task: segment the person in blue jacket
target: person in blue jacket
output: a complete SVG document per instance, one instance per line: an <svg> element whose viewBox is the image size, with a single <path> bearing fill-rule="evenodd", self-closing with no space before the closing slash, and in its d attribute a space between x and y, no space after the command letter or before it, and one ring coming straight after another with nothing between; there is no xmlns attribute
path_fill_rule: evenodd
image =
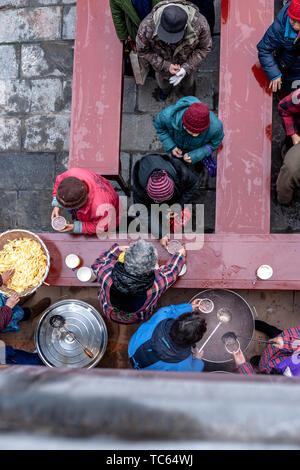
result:
<svg viewBox="0 0 300 470"><path fill-rule="evenodd" d="M202 337L206 331L206 321L199 315L198 304L199 300L195 300L192 304L173 305L162 308L147 321L140 326L131 339L128 348L129 358L133 368L138 369L168 371L195 372L202 372L204 367L204 363L202 359L203 352L199 353L195 345Z"/></svg>
<svg viewBox="0 0 300 470"><path fill-rule="evenodd" d="M289 94L300 85L300 13L300 0L293 0L285 5L280 11L272 25L268 29L262 39L257 45L259 61L270 82L269 88L274 92L280 91L281 98Z"/></svg>
<svg viewBox="0 0 300 470"><path fill-rule="evenodd" d="M212 158L212 152L220 147L224 136L223 127L222 123L213 112L210 111L208 107L197 98L193 96L188 96L178 100L176 104L167 107L157 114L154 125L158 136L166 152L170 153L177 158L182 158L185 162L193 164L199 162L203 163L207 167L205 159Z"/></svg>

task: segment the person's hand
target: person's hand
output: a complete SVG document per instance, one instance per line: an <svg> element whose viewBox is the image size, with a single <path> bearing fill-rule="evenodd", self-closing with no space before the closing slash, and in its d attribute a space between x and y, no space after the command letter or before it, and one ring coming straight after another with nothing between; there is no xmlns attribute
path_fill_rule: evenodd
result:
<svg viewBox="0 0 300 470"><path fill-rule="evenodd" d="M190 156L188 156L190 155L186 153L186 155L185 153L183 157L184 161L186 161L188 163L192 163L192 160Z"/></svg>
<svg viewBox="0 0 300 470"><path fill-rule="evenodd" d="M186 74L186 70L184 68L180 68L180 70L174 75L169 79L169 83L173 85L174 87L176 86L182 81Z"/></svg>
<svg viewBox="0 0 300 470"><path fill-rule="evenodd" d="M283 349L284 345L284 341L282 336L280 335L271 340L274 346L279 349Z"/></svg>
<svg viewBox="0 0 300 470"><path fill-rule="evenodd" d="M166 236L160 239L159 241L161 245L161 246L167 250L169 242L169 238L166 234Z"/></svg>
<svg viewBox="0 0 300 470"><path fill-rule="evenodd" d="M119 250L123 252L124 252L130 247L128 246L119 246Z"/></svg>
<svg viewBox="0 0 300 470"><path fill-rule="evenodd" d="M297 134L292 135L291 137L293 144L293 145L297 145L300 141L300 136Z"/></svg>
<svg viewBox="0 0 300 470"><path fill-rule="evenodd" d="M186 250L184 246L183 246L176 252L185 257L186 257Z"/></svg>
<svg viewBox="0 0 300 470"><path fill-rule="evenodd" d="M60 208L58 207L54 207L52 211L51 217L51 221L52 220L56 217L60 216Z"/></svg>
<svg viewBox="0 0 300 470"><path fill-rule="evenodd" d="M246 361L246 359L242 351L240 350L237 352L232 354L233 357L236 365L239 366L245 363Z"/></svg>
<svg viewBox="0 0 300 470"><path fill-rule="evenodd" d="M176 75L180 70L180 65L177 64L173 65L175 64L171 64L169 68L169 71L171 75Z"/></svg>
<svg viewBox="0 0 300 470"><path fill-rule="evenodd" d="M201 300L202 299L196 299L191 302L191 303L193 310L193 312L199 313L199 307Z"/></svg>
<svg viewBox="0 0 300 470"><path fill-rule="evenodd" d="M169 214L169 219L173 219L179 215L179 214L173 211L170 211Z"/></svg>
<svg viewBox="0 0 300 470"><path fill-rule="evenodd" d="M270 82L269 89L272 89L273 93L274 93L281 89L282 83L282 78L280 77Z"/></svg>
<svg viewBox="0 0 300 470"><path fill-rule="evenodd" d="M6 271L3 273L2 274L2 279L3 285L6 285L9 279L13 276L15 271L14 269L9 269L11 270Z"/></svg>
<svg viewBox="0 0 300 470"><path fill-rule="evenodd" d="M204 353L203 349L200 353L199 351L197 347L197 346L193 348L192 349L192 355L194 359L202 359L204 354Z"/></svg>
<svg viewBox="0 0 300 470"><path fill-rule="evenodd" d="M6 302L6 306L10 307L12 309L17 305L20 299L20 296L19 298L18 294L15 293L11 295Z"/></svg>
<svg viewBox="0 0 300 470"><path fill-rule="evenodd" d="M68 223L67 221L65 228L59 231L62 232L60 233L67 232L73 231L74 227L74 224Z"/></svg>
<svg viewBox="0 0 300 470"><path fill-rule="evenodd" d="M183 154L182 156L182 150L177 147L175 147L172 151L173 156L174 156L178 158L182 158Z"/></svg>

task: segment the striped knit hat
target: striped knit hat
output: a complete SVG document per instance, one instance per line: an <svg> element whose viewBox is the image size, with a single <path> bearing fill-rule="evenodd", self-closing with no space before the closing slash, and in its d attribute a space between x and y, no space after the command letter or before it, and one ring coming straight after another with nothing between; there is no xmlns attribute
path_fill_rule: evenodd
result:
<svg viewBox="0 0 300 470"><path fill-rule="evenodd" d="M157 170L159 171L154 171L151 175L148 180L147 187L147 193L150 198L158 202L162 202L171 199L174 193L174 183L165 170Z"/></svg>

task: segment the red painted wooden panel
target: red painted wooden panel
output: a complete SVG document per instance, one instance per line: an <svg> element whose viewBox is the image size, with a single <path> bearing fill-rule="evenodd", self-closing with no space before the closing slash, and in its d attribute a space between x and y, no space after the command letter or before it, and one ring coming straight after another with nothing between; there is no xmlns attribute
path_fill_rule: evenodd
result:
<svg viewBox="0 0 300 470"><path fill-rule="evenodd" d="M300 258L300 235L296 234L292 236L283 234L265 235L224 235L210 234L205 236L205 242L202 250L188 252L187 259L187 273L175 283L175 287L182 288L211 288L258 289L299 290L300 286L299 272ZM90 266L101 252L107 249L113 244L115 240L100 241L95 237L89 237L66 234L47 234L43 233L39 235L45 242L50 252L51 258L51 268L47 280L51 285L68 286L82 286L83 284L77 280L76 273L66 267L64 261L66 255L72 253L78 254L82 259L84 265ZM259 281L253 286L256 269L263 264L272 265L274 272L273 278L268 281ZM159 254L159 263L164 265L171 256L155 241ZM130 244L129 240L123 239L118 242L122 245Z"/></svg>
<svg viewBox="0 0 300 470"><path fill-rule="evenodd" d="M77 9L76 33L73 84L69 167L84 167L105 175L119 174L119 167L122 91L122 67L123 47L116 35L112 19L108 0L77 0Z"/></svg>
<svg viewBox="0 0 300 470"><path fill-rule="evenodd" d="M274 0L253 0L249 1L233 0L222 0L221 50L220 77L219 116L223 122L225 135L222 148L218 156L218 165L216 211L216 233L270 234L270 193L271 159L272 97L268 89L268 82L258 62L256 45L274 18Z"/></svg>

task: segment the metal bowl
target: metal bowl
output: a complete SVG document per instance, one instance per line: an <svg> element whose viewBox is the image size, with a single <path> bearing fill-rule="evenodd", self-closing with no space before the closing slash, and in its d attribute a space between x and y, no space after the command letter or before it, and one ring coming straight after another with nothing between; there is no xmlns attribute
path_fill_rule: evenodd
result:
<svg viewBox="0 0 300 470"><path fill-rule="evenodd" d="M101 359L106 351L108 335L105 323L100 313L92 306L82 301L74 299L69 299L60 301L50 306L44 313L39 322L35 332L35 343L39 356L46 366L51 367L90 368L95 367ZM92 359L85 354L82 346L76 341L70 339L70 335L61 332L50 325L50 319L55 315L62 315L66 321L65 325L66 329L73 333L83 346L91 351L94 357Z"/></svg>
<svg viewBox="0 0 300 470"><path fill-rule="evenodd" d="M36 291L40 287L47 277L49 272L50 266L50 255L48 250L46 246L39 236L29 231L25 230L12 230L4 232L0 235L0 252L6 243L13 240L23 238L28 238L38 242L41 246L43 251L46 256L47 260L47 265L45 273L40 282L36 286L27 288L27 289L20 293L18 293L19 297L24 297L30 295ZM12 295L15 291L6 287L2 285L0 288L0 293L6 296Z"/></svg>
<svg viewBox="0 0 300 470"><path fill-rule="evenodd" d="M232 355L226 351L222 338L225 333L232 331L238 336L240 335L250 339L239 338L241 348L244 352L248 347L253 337L255 328L254 325L254 317L251 309L249 305L240 295L233 291L222 289L209 289L201 292L193 297L190 302L196 299L208 298L214 302L214 309L209 315L200 313L201 316L206 320L207 326L207 330L203 337L198 343L198 348L202 345L217 325L219 321L216 313L222 308L228 309L231 313L231 320L227 323L222 324L211 339L204 348L204 353L203 360L210 362L219 363L229 362L233 360Z"/></svg>

